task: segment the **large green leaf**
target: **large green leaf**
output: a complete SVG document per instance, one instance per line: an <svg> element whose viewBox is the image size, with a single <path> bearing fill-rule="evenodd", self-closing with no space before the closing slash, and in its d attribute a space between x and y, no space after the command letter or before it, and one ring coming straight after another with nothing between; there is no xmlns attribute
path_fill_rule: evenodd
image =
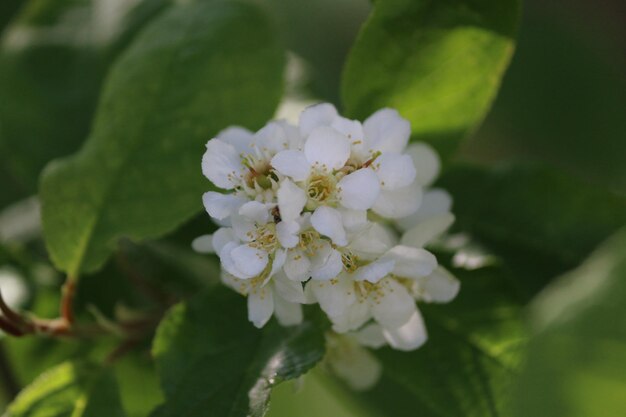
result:
<svg viewBox="0 0 626 417"><path fill-rule="evenodd" d="M136 238L156 237L173 229L201 209L201 195L208 185L200 173L200 161L204 143L220 129L235 123L256 129L271 116L281 94L283 55L265 18L254 6L241 3L217 1L186 4L169 9L146 29L116 63L108 78L92 133L82 151L72 158L51 164L44 174L41 186L44 231L48 248L55 264L72 275L93 270L102 265L120 235Z"/></svg>
<svg viewBox="0 0 626 417"><path fill-rule="evenodd" d="M453 270L454 274L461 279L461 290L457 298L448 305L419 305L424 317L429 338L424 346L413 352L403 352L385 348L374 352L383 365L383 377L373 389L362 393L354 393L343 387L342 394L358 409L367 409L363 416L426 417L493 417L503 415L513 381L518 372L521 352L526 340L526 334L522 320L522 302L517 298L506 273L501 267L493 266L471 271Z"/></svg>
<svg viewBox="0 0 626 417"><path fill-rule="evenodd" d="M116 382L111 372L89 365L66 362L46 372L20 393L9 407L6 413L6 417L125 417L126 415L121 405Z"/></svg>
<svg viewBox="0 0 626 417"><path fill-rule="evenodd" d="M544 291L532 305L531 316L535 335L531 341L524 369L513 397L513 416L553 417L557 416L580 417L620 417L626 415L626 302L626 228L592 255L581 267L562 278Z"/></svg>
<svg viewBox="0 0 626 417"><path fill-rule="evenodd" d="M256 329L246 320L246 306L243 298L224 287L219 287L209 292L199 295L190 302L176 306L161 324L154 342L153 350L167 402L155 412L154 416L174 416L203 417L208 415L238 417L263 415L267 407L271 388L282 381L295 378L305 373L324 356L324 329L321 323L309 320L298 326L283 328L273 321L261 330Z"/></svg>
<svg viewBox="0 0 626 417"><path fill-rule="evenodd" d="M626 223L626 198L545 167L521 165L497 168L492 170L475 167L458 167L445 173L439 183L450 192L454 199L453 211L457 218L456 226L458 230L468 232L492 250L506 259L511 269L524 275L518 286L525 296L530 297L555 275L575 266L601 242Z"/></svg>
<svg viewBox="0 0 626 417"><path fill-rule="evenodd" d="M453 150L458 141L481 121L493 100L512 53L520 6L517 0L377 0L370 16L351 52L344 72L342 94L347 113L352 117L363 118L383 107L395 108L412 123L412 132L416 139L429 141L445 154Z"/></svg>
<svg viewBox="0 0 626 417"><path fill-rule="evenodd" d="M165 0L143 0L132 8L120 3L105 12L97 0L29 0L6 31L0 51L0 107L0 160L6 173L0 175L0 187L9 184L17 198L35 194L40 171L49 160L75 152L86 138L105 74L112 61L144 24L162 8Z"/></svg>

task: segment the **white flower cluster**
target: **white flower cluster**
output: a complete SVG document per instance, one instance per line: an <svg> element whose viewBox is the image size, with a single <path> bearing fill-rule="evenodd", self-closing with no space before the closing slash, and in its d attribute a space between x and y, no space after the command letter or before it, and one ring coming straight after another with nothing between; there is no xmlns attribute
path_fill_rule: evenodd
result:
<svg viewBox="0 0 626 417"><path fill-rule="evenodd" d="M458 281L438 265L435 256L422 247L447 229L454 219L450 211L450 197L442 190L427 188L438 174L439 160L433 150L425 144L408 145L411 125L393 109L381 109L362 123L341 117L331 104L320 104L304 109L297 126L274 120L255 133L239 127L230 127L208 142L202 162L203 174L216 186L228 192L206 192L202 198L208 214L221 226L213 235L202 236L194 241L195 250L216 253L220 259L225 283L248 298L248 317L256 327L263 327L273 315L285 327L302 321L302 304L318 303L330 320L337 335L346 333L368 347L388 344L397 349L412 350L426 341L426 331L415 301L446 302L454 298L459 288Z"/></svg>

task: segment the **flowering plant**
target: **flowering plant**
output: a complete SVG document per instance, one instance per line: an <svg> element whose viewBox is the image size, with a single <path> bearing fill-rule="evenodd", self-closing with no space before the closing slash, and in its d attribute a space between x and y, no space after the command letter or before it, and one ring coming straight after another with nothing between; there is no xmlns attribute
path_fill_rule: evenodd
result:
<svg viewBox="0 0 626 417"><path fill-rule="evenodd" d="M558 58L575 61L574 41L529 24L522 51L491 117L480 127L494 101L514 49L520 10L519 0L364 0L292 2L277 0L1 0L0 13L0 407L5 417L263 417L413 417L485 417L616 417L626 415L623 399L626 273L624 176L623 125L615 67L593 78L594 54L571 66L585 70L580 80ZM567 115L586 109L560 132ZM549 6L528 7L529 16ZM555 105L560 90L566 105ZM595 105L582 107L583 96Z"/></svg>

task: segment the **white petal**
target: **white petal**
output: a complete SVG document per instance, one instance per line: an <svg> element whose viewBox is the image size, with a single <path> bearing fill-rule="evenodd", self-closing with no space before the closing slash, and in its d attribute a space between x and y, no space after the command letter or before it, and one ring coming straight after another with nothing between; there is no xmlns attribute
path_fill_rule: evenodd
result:
<svg viewBox="0 0 626 417"><path fill-rule="evenodd" d="M360 330L356 333L356 337L361 345L376 349L383 347L387 343L384 337L382 328L378 323L373 323L366 326Z"/></svg>
<svg viewBox="0 0 626 417"><path fill-rule="evenodd" d="M333 128L348 138L348 139L351 144L355 144L355 142L363 142L364 135L362 126L360 122L355 120L351 120L343 117L337 117L330 126Z"/></svg>
<svg viewBox="0 0 626 417"><path fill-rule="evenodd" d="M313 167L327 172L333 170L339 169L344 166L350 155L350 144L347 138L335 130L329 127L319 127L312 131L304 147L304 151L306 158Z"/></svg>
<svg viewBox="0 0 626 417"><path fill-rule="evenodd" d="M342 314L330 317L333 324L332 329L338 333L345 333L353 331L363 326L363 324L370 320L372 316L368 303L354 300L344 310Z"/></svg>
<svg viewBox="0 0 626 417"><path fill-rule="evenodd" d="M276 229L277 237L282 247L287 248L292 248L296 246L299 242L299 238L298 233L300 229L300 224L296 221L285 221L283 220L276 225Z"/></svg>
<svg viewBox="0 0 626 417"><path fill-rule="evenodd" d="M296 150L285 150L276 154L271 161L271 166L281 174L289 177L296 181L303 181L309 176L310 170L310 165L302 151Z"/></svg>
<svg viewBox="0 0 626 417"><path fill-rule="evenodd" d="M270 122L257 132L254 137L254 145L257 149L259 151L266 155L273 155L288 148L289 144L289 139L282 125L276 122Z"/></svg>
<svg viewBox="0 0 626 417"><path fill-rule="evenodd" d="M254 237L256 232L257 226L254 221L249 218L238 214L231 216L231 224L233 232L236 237L242 241L247 242L252 241Z"/></svg>
<svg viewBox="0 0 626 417"><path fill-rule="evenodd" d="M425 326L421 315L417 309L407 323L398 328L384 328L383 333L388 343L394 348L399 350L408 351L416 349L423 345L428 338Z"/></svg>
<svg viewBox="0 0 626 417"><path fill-rule="evenodd" d="M230 241L225 244L222 248L218 254L220 258L221 267L230 274L237 278L244 279L251 278L237 269L235 262L232 256L232 250L239 246L239 242Z"/></svg>
<svg viewBox="0 0 626 417"><path fill-rule="evenodd" d="M301 305L297 303L293 303L285 300L279 297L275 297L274 300L275 315L280 325L287 327L290 326L294 326L302 323L303 319L303 314Z"/></svg>
<svg viewBox="0 0 626 417"><path fill-rule="evenodd" d="M321 234L330 238L337 246L345 246L347 242L346 234L342 222L342 218L340 212L330 207L323 206L317 208L311 217L311 223L314 229Z"/></svg>
<svg viewBox="0 0 626 417"><path fill-rule="evenodd" d="M287 139L288 145L288 149L302 149L304 139L300 133L299 127L294 125L290 123L286 120L277 120L273 123L275 123L281 127Z"/></svg>
<svg viewBox="0 0 626 417"><path fill-rule="evenodd" d="M218 139L211 139L206 146L207 150L203 156L202 163L202 172L213 184L223 189L232 189L240 183L243 167L241 163L241 159L235 147Z"/></svg>
<svg viewBox="0 0 626 417"><path fill-rule="evenodd" d="M402 152L405 148L408 142L411 131L410 124L406 119L402 118L396 110L386 108L378 111L369 117L363 124L365 138L370 149L374 151L389 152Z"/></svg>
<svg viewBox="0 0 626 417"><path fill-rule="evenodd" d="M362 230L367 224L367 210L353 210L341 207L337 209L340 213L342 218L342 222L346 230L350 232L354 232Z"/></svg>
<svg viewBox="0 0 626 417"><path fill-rule="evenodd" d="M308 107L300 114L299 125L301 134L305 136L309 134L316 128L322 126L330 126L338 115L337 111L333 105L328 103L322 103Z"/></svg>
<svg viewBox="0 0 626 417"><path fill-rule="evenodd" d="M382 367L378 359L367 350L353 341L341 341L336 350L330 349L328 362L333 372L347 384L352 389L356 391L364 391L374 387L382 375Z"/></svg>
<svg viewBox="0 0 626 417"><path fill-rule="evenodd" d="M290 302L295 303L304 303L305 299L304 294L304 290L301 282L292 281L283 273L279 273L273 278L273 283L276 293L283 299Z"/></svg>
<svg viewBox="0 0 626 417"><path fill-rule="evenodd" d="M322 310L330 317L338 316L344 313L347 307L354 302L355 298L354 294L350 290L350 281L338 279L327 282L320 282L310 281L307 285L308 288L310 286Z"/></svg>
<svg viewBox="0 0 626 417"><path fill-rule="evenodd" d="M208 214L215 219L222 220L237 212L240 206L247 201L243 198L234 194L224 194L210 191L203 194L203 204Z"/></svg>
<svg viewBox="0 0 626 417"><path fill-rule="evenodd" d="M299 249L288 250L287 259L283 268L285 273L289 279L300 282L307 281L310 277L311 263L308 257Z"/></svg>
<svg viewBox="0 0 626 417"><path fill-rule="evenodd" d="M381 259L370 263L364 266L359 267L352 275L352 276L355 281L368 281L373 283L377 282L386 276L391 273L394 268L395 262L393 259Z"/></svg>
<svg viewBox="0 0 626 417"><path fill-rule="evenodd" d="M270 217L270 211L271 205L261 203L257 201L249 201L241 206L238 211L238 214L260 225L265 224L269 221Z"/></svg>
<svg viewBox="0 0 626 417"><path fill-rule="evenodd" d="M264 270L267 265L269 260L267 252L254 248L253 248L246 244L234 248L230 253L231 258L232 257L236 270L240 272L240 275L234 273L232 274L242 279L256 277Z"/></svg>
<svg viewBox="0 0 626 417"><path fill-rule="evenodd" d="M340 200L342 205L347 208L355 210L366 210L372 207L378 198L380 191L380 182L375 172L368 168L362 168L342 178L338 183Z"/></svg>
<svg viewBox="0 0 626 417"><path fill-rule="evenodd" d="M371 309L375 320L384 327L390 327L394 328L399 327L407 322L416 310L415 301L404 286L400 285L395 279L387 278L378 283L380 290L370 294Z"/></svg>
<svg viewBox="0 0 626 417"><path fill-rule="evenodd" d="M417 172L416 177L417 182L423 186L429 186L439 174L441 162L438 155L434 149L425 143L416 143L411 145L406 149L406 153L410 155L414 163Z"/></svg>
<svg viewBox="0 0 626 417"><path fill-rule="evenodd" d="M208 235L203 235L196 238L192 241L191 245L193 250L198 253L207 254L216 253L213 244L213 235L207 234Z"/></svg>
<svg viewBox="0 0 626 417"><path fill-rule="evenodd" d="M431 217L418 224L409 230L402 236L401 241L402 245L410 246L419 248L423 247L435 238L439 236L447 230L452 224L455 218L451 213L442 213Z"/></svg>
<svg viewBox="0 0 626 417"><path fill-rule="evenodd" d="M256 328L261 328L268 322L272 315L274 310L274 304L272 290L266 286L249 293L247 298L248 310L248 320L253 323Z"/></svg>
<svg viewBox="0 0 626 417"><path fill-rule="evenodd" d="M419 280L421 294L420 299L428 302L443 303L449 302L456 297L460 289L460 282L452 274L442 267L438 267L433 273L426 277Z"/></svg>
<svg viewBox="0 0 626 417"><path fill-rule="evenodd" d="M253 140L254 134L249 130L239 126L231 126L221 131L217 134L217 138L235 147L239 155L240 154L249 154L253 152L253 148L250 146Z"/></svg>
<svg viewBox="0 0 626 417"><path fill-rule="evenodd" d="M392 237L388 231L383 226L378 223L371 222L361 231L351 238L350 248L362 257L366 259L375 259L382 255L392 248L394 244Z"/></svg>
<svg viewBox="0 0 626 417"><path fill-rule="evenodd" d="M232 242L236 240L235 234L231 228L224 228L224 227L217 230L213 235L212 242L212 246L214 249L215 253L220 254L222 250L227 243Z"/></svg>
<svg viewBox="0 0 626 417"><path fill-rule="evenodd" d="M426 220L432 216L451 211L452 199L449 193L442 189L428 189L424 194L419 208L416 213L405 218L399 219L397 221L400 227L406 230L415 225Z"/></svg>
<svg viewBox="0 0 626 417"><path fill-rule="evenodd" d="M415 180L416 172L413 162L410 156L396 153L387 152L379 156L372 164L379 178L383 189L391 190L408 186Z"/></svg>
<svg viewBox="0 0 626 417"><path fill-rule="evenodd" d="M437 261L435 256L431 253L423 249L403 245L399 245L392 248L388 253L383 256L387 259L393 259L395 263L393 270L394 274L401 277L414 279L429 275L434 271L437 266Z"/></svg>
<svg viewBox="0 0 626 417"><path fill-rule="evenodd" d="M314 280L318 280L323 281L332 279L338 276L343 269L343 265L341 253L334 249L331 248L326 251L322 249L318 250L318 254L313 259L311 269L311 278Z"/></svg>
<svg viewBox="0 0 626 417"><path fill-rule="evenodd" d="M288 179L284 179L281 184L277 192L278 205L282 221L295 221L300 215L307 201L307 197L305 191Z"/></svg>
<svg viewBox="0 0 626 417"><path fill-rule="evenodd" d="M374 212L384 217L395 219L408 216L416 212L420 204L422 195L421 188L414 183L409 186L392 190L382 190L378 199L372 208Z"/></svg>
<svg viewBox="0 0 626 417"><path fill-rule="evenodd" d="M281 249L277 249L274 253L270 275L267 279L268 279L278 273L283 267L287 258L287 255L286 250Z"/></svg>

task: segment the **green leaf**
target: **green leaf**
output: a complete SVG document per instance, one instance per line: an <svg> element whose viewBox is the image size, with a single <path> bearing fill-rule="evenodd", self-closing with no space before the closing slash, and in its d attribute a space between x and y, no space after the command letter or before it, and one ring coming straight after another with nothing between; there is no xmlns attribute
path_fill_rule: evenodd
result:
<svg viewBox="0 0 626 417"><path fill-rule="evenodd" d="M601 242L626 223L626 198L613 194L549 168L520 165L489 170L476 167L458 167L445 173L439 183L452 194L454 201L453 211L457 218L456 229L469 233L497 254L505 258L515 272L525 271L519 289L527 296L531 296L555 275L575 266Z"/></svg>
<svg viewBox="0 0 626 417"><path fill-rule="evenodd" d="M161 323L154 342L153 351L167 401L154 415L159 416L172 416L205 417L210 409L210 415L235 417L240 416L262 416L267 408L271 388L280 382L298 377L308 371L324 356L324 327L315 321L306 321L298 326L283 328L273 321L261 330L257 330L247 321L245 301L242 297L223 287L219 287L209 292L200 295L188 303L177 305Z"/></svg>
<svg viewBox="0 0 626 417"><path fill-rule="evenodd" d="M43 374L29 386L23 390L9 407L6 416L11 417L125 417L126 414L122 408L115 380L112 373L107 370L102 370L90 365L66 362L50 370Z"/></svg>
<svg viewBox="0 0 626 417"><path fill-rule="evenodd" d="M109 255L118 237L153 238L170 231L202 209L201 196L210 184L201 176L200 161L206 141L219 130L235 123L255 129L270 118L281 95L283 52L277 43L265 17L253 5L219 1L194 3L171 8L146 28L117 62L108 78L93 130L84 148L74 157L48 165L41 186L44 231L48 248L55 265L72 275L97 269Z"/></svg>
<svg viewBox="0 0 626 417"><path fill-rule="evenodd" d="M50 160L75 152L88 134L103 79L111 63L126 46L140 28L163 7L164 0L144 0L132 8L119 4L103 16L103 9L96 0L32 0L27 2L12 24L7 28L0 52L0 109L0 161L6 174L0 173L0 180L16 190L14 199L31 195L36 192L39 173Z"/></svg>
<svg viewBox="0 0 626 417"><path fill-rule="evenodd" d="M393 107L411 121L413 138L433 143L445 156L452 152L459 141L479 123L487 112L500 84L500 80L512 55L520 6L518 0L378 0L369 19L363 28L349 56L343 77L342 94L345 107L349 116L363 119L382 107Z"/></svg>
<svg viewBox="0 0 626 417"><path fill-rule="evenodd" d="M556 416L581 417L620 417L626 415L626 299L626 228L599 249L579 268L563 277L545 290L532 305L531 316L535 335L530 343L524 369L512 399L513 416L551 417Z"/></svg>
<svg viewBox="0 0 626 417"><path fill-rule="evenodd" d="M453 270L454 274L461 279L461 290L457 298L450 304L438 305L419 305L430 337L424 346L413 352L401 352L386 348L374 352L383 364L383 375L381 381L371 390L361 394L353 394L353 401L364 404L378 416L411 417L482 417L503 415L511 384L519 368L520 352L526 338L521 317L522 305L512 289L507 274L499 267L490 267L471 271Z"/></svg>

